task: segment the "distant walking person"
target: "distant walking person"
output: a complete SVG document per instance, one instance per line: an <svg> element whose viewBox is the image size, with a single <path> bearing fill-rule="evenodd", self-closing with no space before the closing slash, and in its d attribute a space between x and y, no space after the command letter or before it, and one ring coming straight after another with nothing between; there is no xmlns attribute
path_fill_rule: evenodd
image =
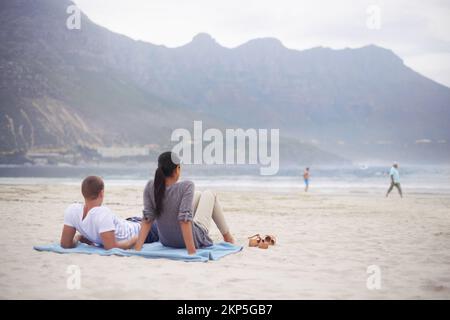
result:
<svg viewBox="0 0 450 320"><path fill-rule="evenodd" d="M304 171L303 175L305 186L305 192L308 192L309 184L309 180L310 176L309 167L307 167Z"/></svg>
<svg viewBox="0 0 450 320"><path fill-rule="evenodd" d="M398 168L398 163L395 162L391 168L390 171L389 175L391 180L391 183L389 188L386 194L386 197L388 197L389 193L393 190L394 186L397 188L399 193L401 197L403 197L400 182L400 178Z"/></svg>

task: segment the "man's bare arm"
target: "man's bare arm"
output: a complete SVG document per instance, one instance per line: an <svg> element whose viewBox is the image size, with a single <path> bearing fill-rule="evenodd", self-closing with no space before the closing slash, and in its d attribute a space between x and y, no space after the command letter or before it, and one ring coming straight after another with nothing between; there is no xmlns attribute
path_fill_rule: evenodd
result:
<svg viewBox="0 0 450 320"><path fill-rule="evenodd" d="M100 234L103 243L103 247L107 250L114 248L127 249L129 249L134 246L137 240L137 236L130 239L122 241L116 241L115 235L115 231L108 231Z"/></svg>
<svg viewBox="0 0 450 320"><path fill-rule="evenodd" d="M70 226L64 225L62 231L60 243L61 247L66 248L64 249L72 248L76 247L77 241L78 243L78 238L75 238L76 230L76 229Z"/></svg>

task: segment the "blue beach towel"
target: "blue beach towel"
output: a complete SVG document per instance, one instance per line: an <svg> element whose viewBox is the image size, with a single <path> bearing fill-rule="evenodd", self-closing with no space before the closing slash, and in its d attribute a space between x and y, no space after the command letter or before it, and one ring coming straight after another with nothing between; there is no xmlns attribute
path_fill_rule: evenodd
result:
<svg viewBox="0 0 450 320"><path fill-rule="evenodd" d="M93 254L97 254L105 256L113 255L124 256L139 256L147 258L165 258L175 260L180 260L190 262L206 262L210 260L218 260L227 255L241 251L243 247L224 242L215 244L209 247L198 249L195 255L188 255L186 249L176 249L163 246L160 242L145 244L144 245L141 251L130 250L126 250L115 248L108 250L106 250L101 247L96 247L81 243L76 248L66 249L62 248L59 244L53 244L38 246L34 246L34 249L38 251L46 251L60 253L70 253Z"/></svg>

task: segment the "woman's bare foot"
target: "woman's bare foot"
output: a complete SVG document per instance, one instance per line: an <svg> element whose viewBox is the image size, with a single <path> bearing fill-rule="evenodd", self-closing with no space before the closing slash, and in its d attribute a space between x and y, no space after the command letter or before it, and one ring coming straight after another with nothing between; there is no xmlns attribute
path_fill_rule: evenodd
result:
<svg viewBox="0 0 450 320"><path fill-rule="evenodd" d="M224 234L223 237L224 241L230 243L234 244L235 242L234 238L233 237L229 231L228 233Z"/></svg>

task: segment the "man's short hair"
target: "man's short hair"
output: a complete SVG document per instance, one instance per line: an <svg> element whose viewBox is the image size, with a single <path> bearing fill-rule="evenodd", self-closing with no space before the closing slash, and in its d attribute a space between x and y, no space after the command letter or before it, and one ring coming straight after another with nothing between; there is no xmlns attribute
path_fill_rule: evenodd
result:
<svg viewBox="0 0 450 320"><path fill-rule="evenodd" d="M104 188L104 183L102 179L100 177L96 176L88 176L83 180L81 188L82 194L84 198L88 200L92 200L97 199L100 193Z"/></svg>

